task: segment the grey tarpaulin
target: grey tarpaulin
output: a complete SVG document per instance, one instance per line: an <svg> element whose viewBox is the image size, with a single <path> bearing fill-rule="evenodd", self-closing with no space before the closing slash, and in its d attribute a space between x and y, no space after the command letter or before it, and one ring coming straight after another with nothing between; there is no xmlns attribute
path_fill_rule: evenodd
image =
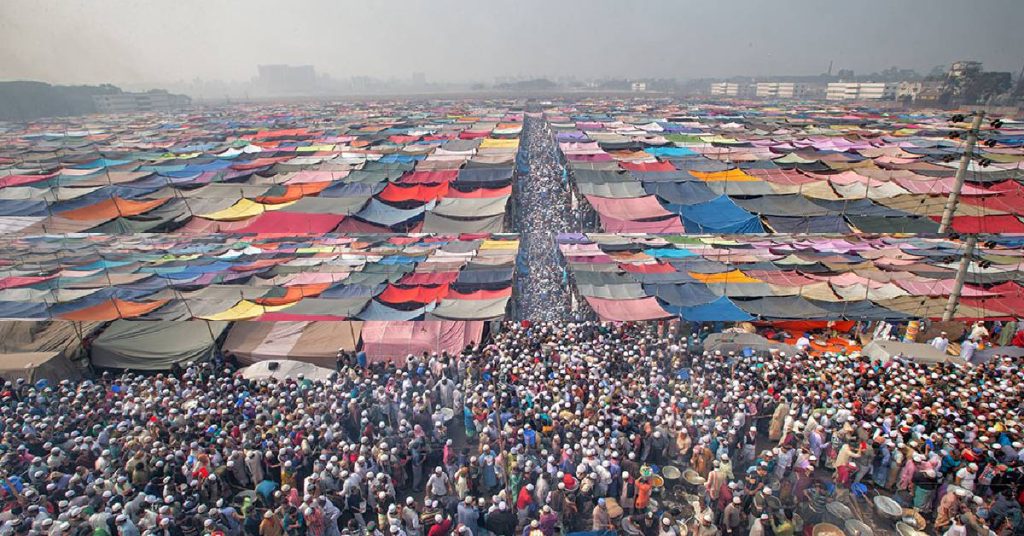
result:
<svg viewBox="0 0 1024 536"><path fill-rule="evenodd" d="M501 298L476 300L442 300L441 304L427 316L455 320L486 320L499 318L505 315L507 304L510 298L505 297Z"/></svg>
<svg viewBox="0 0 1024 536"><path fill-rule="evenodd" d="M176 363L190 363L208 359L214 355L217 340L228 326L227 322L198 320L178 322L157 322L116 320L96 338L91 349L92 364L96 367L141 370L166 370Z"/></svg>
<svg viewBox="0 0 1024 536"><path fill-rule="evenodd" d="M429 212L425 215L422 232L427 233L499 233L504 232L504 214L479 218L456 219Z"/></svg>

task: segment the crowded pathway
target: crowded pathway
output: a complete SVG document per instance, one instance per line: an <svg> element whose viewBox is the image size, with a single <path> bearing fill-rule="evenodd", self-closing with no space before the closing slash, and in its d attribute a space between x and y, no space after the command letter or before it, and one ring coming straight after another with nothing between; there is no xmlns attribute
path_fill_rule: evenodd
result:
<svg viewBox="0 0 1024 536"><path fill-rule="evenodd" d="M544 536L594 529L649 536L795 534L836 516L834 503L856 504L858 496L891 496L927 524L928 534L1021 534L1022 437L1021 408L1024 372L1017 361L1002 357L973 368L893 362L881 367L856 356L757 354L748 357L702 349L701 337L658 324L541 323L505 323L492 339L459 355L408 356L404 364L363 366L357 356L340 356L333 381L241 379L225 362L204 363L165 375L107 375L85 382L7 383L3 388L0 534L131 536L281 536L359 534L415 536Z"/></svg>
<svg viewBox="0 0 1024 536"><path fill-rule="evenodd" d="M517 280L517 318L551 321L563 319L569 308L568 281L553 240L553 234L572 230L572 216L564 173L550 129L542 118L527 115L520 145L525 149L530 169L529 173L518 177L517 181L515 230L520 233L520 274Z"/></svg>

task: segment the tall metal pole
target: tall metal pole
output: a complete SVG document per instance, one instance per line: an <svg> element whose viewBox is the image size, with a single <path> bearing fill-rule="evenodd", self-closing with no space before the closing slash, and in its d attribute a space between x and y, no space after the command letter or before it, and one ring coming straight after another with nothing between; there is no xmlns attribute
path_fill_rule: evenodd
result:
<svg viewBox="0 0 1024 536"><path fill-rule="evenodd" d="M966 237L965 248L957 272L955 282L942 317L942 321L949 321L953 320L961 295L966 275L970 266L977 241L977 234L971 234Z"/></svg>
<svg viewBox="0 0 1024 536"><path fill-rule="evenodd" d="M963 155L956 173L954 186L948 197L941 221L938 231L940 233L944 233L948 232L964 184L967 171L973 155L973 150L978 139L979 130L985 114L982 110L975 113L973 122L969 131Z"/></svg>

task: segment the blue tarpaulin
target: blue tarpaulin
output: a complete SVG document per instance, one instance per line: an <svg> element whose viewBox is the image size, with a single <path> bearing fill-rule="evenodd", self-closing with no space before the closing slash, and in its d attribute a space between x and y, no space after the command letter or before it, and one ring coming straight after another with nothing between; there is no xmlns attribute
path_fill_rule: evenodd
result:
<svg viewBox="0 0 1024 536"><path fill-rule="evenodd" d="M716 199L696 205L672 205L666 208L672 211L678 211L682 219L686 232L691 233L764 233L765 230L759 218L739 207L728 196L720 196Z"/></svg>
<svg viewBox="0 0 1024 536"><path fill-rule="evenodd" d="M752 316L737 307L732 301L724 296L713 302L690 307L667 305L662 306L666 311L685 320L693 322L709 322L713 321L732 322L746 321L753 320Z"/></svg>

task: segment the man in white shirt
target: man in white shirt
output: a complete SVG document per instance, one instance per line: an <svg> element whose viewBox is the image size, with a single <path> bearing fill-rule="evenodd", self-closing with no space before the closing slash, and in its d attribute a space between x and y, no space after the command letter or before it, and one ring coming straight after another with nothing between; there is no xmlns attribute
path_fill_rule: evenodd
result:
<svg viewBox="0 0 1024 536"><path fill-rule="evenodd" d="M944 353L946 352L949 344L947 334L944 330L940 335L934 338L930 341L930 345Z"/></svg>

